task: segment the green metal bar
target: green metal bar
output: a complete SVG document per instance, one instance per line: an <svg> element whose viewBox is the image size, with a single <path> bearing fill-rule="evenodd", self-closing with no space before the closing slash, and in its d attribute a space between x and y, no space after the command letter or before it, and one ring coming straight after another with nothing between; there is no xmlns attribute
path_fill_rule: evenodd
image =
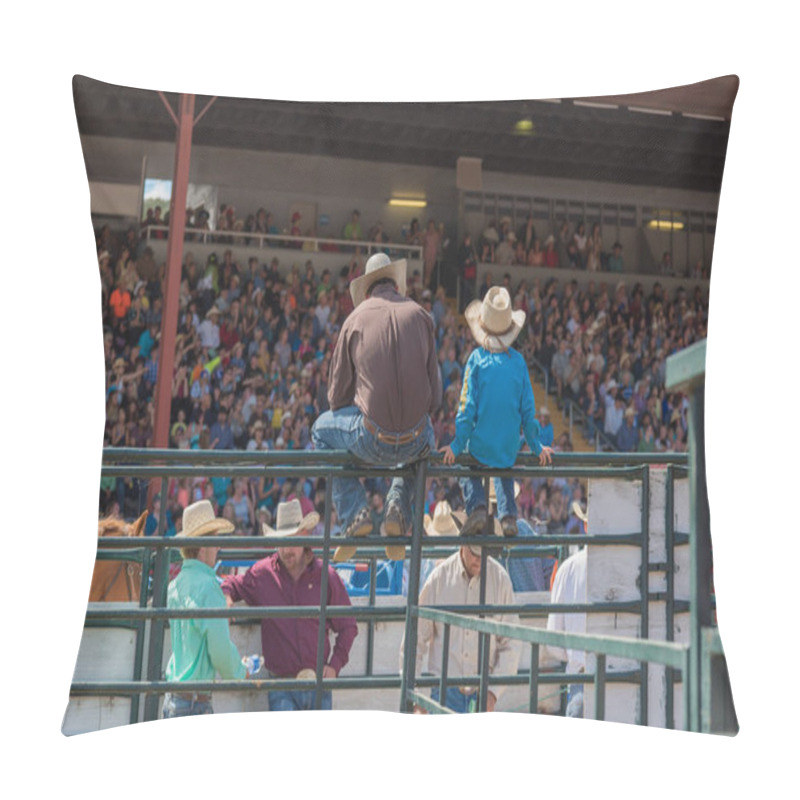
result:
<svg viewBox="0 0 800 800"><path fill-rule="evenodd" d="M507 548L509 553L531 554L526 548L538 544L549 549L559 545L620 545L637 546L641 543L642 532L605 535L553 534L524 537L525 541L518 544L492 534L487 534L464 537L456 536L437 536L435 548L440 551L451 550L465 544L493 548ZM257 550L265 548L275 549L284 545L282 537L270 536L210 536L204 537L204 545L229 549L239 547ZM136 547L153 549L191 547L194 542L192 537L178 536L171 537L152 536L137 542ZM130 537L98 537L98 548L104 550L131 549ZM292 545L321 549L319 536L295 536ZM335 537L336 544L364 544L365 538L349 537ZM384 549L376 544L371 546L358 547L366 552L377 551Z"/></svg>
<svg viewBox="0 0 800 800"><path fill-rule="evenodd" d="M367 644L366 669L367 675L373 675L374 657L374 622L371 618L367 623ZM370 582L369 587L369 606L375 608L377 576L377 558L373 555L369 555Z"/></svg>
<svg viewBox="0 0 800 800"><path fill-rule="evenodd" d="M147 608L108 609L97 607L87 609L86 619L95 621L112 620L212 618L223 618L238 621L260 621L263 617L278 618L298 618L319 616L319 606L238 606L228 609L197 608L191 609ZM461 613L494 615L499 614L516 614L520 616L546 616L553 612L574 613L625 613L638 614L639 600L590 604L549 604L545 603L509 605L441 605L425 607L438 610ZM408 605L362 607L354 606L328 606L327 617L353 617L358 620L388 621L405 618Z"/></svg>
<svg viewBox="0 0 800 800"><path fill-rule="evenodd" d="M444 706L446 703L447 680L449 657L449 647L451 627L450 624L445 624L443 632L443 648L440 681L440 701Z"/></svg>
<svg viewBox="0 0 800 800"><path fill-rule="evenodd" d="M275 689L312 690L316 687L316 678L305 680L290 678L270 678L266 679L247 679L239 681L187 681L178 684L183 691L213 692L266 691ZM156 695L175 690L177 683L163 680L157 681L86 681L73 683L70 688L70 696L128 696L141 693ZM323 689L338 690L377 689L398 689L401 684L401 675L389 675L323 679ZM539 684L555 685L564 683L592 682L595 677L590 674L543 673L539 675ZM606 675L606 683L636 683L639 679L638 672L626 671ZM495 679L498 684L510 686L529 686L530 679L528 674L518 674L514 676L499 676ZM428 675L416 679L417 687L430 688L440 685L440 677ZM480 680L479 675L459 677L459 684L478 687ZM409 698L416 694L415 690L408 690Z"/></svg>
<svg viewBox="0 0 800 800"><path fill-rule="evenodd" d="M665 542L667 563L665 569L667 591L666 604L666 635L667 641L674 641L675 589L674 527L674 468L669 464L666 468L666 481ZM665 670L666 692L666 727L674 730L674 671L668 666Z"/></svg>
<svg viewBox="0 0 800 800"><path fill-rule="evenodd" d="M478 701L478 707L481 712L485 712L487 708L488 692L489 659L490 651L490 638L488 634L481 632L479 636L478 663L477 667L480 678ZM486 581L488 552L486 548L482 548L481 553L479 600L480 605L486 605ZM493 517L488 514L486 524L493 526Z"/></svg>
<svg viewBox="0 0 800 800"><path fill-rule="evenodd" d="M684 654L682 671L683 691L683 729L687 731L691 731L691 666L692 654L690 648L687 648Z"/></svg>
<svg viewBox="0 0 800 800"><path fill-rule="evenodd" d="M322 451L293 450L260 452L208 450L185 450L150 448L120 448L106 447L102 454L104 463L133 463L161 461L165 465L224 463L251 464L258 467L315 464L327 466L353 463L353 455L347 451L328 450ZM609 464L614 465L671 464L688 465L688 456L684 453L621 453L617 452L560 453L553 455L559 464L580 465ZM523 466L539 466L538 457L530 453L519 453L515 464ZM457 463L472 466L480 466L479 462L466 454L458 458ZM424 460L429 464L442 463L442 454L432 453Z"/></svg>
<svg viewBox="0 0 800 800"><path fill-rule="evenodd" d="M602 721L605 717L606 661L606 656L603 654L598 654L596 658L595 681L595 719ZM646 688L646 679L640 684Z"/></svg>
<svg viewBox="0 0 800 800"><path fill-rule="evenodd" d="M462 615L421 606L414 611L419 616L443 623L447 621L468 629L527 642L595 652L640 661L650 661L680 668L686 646L681 644L613 636L601 636L546 630L492 620L483 620L467 615Z"/></svg>
<svg viewBox="0 0 800 800"><path fill-rule="evenodd" d="M649 559L649 523L650 495L649 466L645 465L641 469L641 519L642 533L641 556L641 625L640 638L649 639L649 571L648 567ZM641 665L643 679L640 685L639 725L647 725L648 719L648 663L644 661Z"/></svg>
<svg viewBox="0 0 800 800"><path fill-rule="evenodd" d="M320 603L316 666L316 683L314 707L317 711L321 708L322 694L322 673L324 665L324 653L327 634L327 599L329 578L328 573L330 538L330 527L332 499L332 478L331 474L326 474L325 513L325 520L323 540L323 557L320 596Z"/></svg>
<svg viewBox="0 0 800 800"><path fill-rule="evenodd" d="M150 631L147 670L147 677L149 681L154 681L161 677L161 668L163 657L164 621L160 618L153 618L150 624ZM153 585L153 608L166 608L167 583L169 578L168 567L168 550L160 549L156 552ZM152 721L158 718L158 698L148 694L145 699L144 721ZM165 495L162 507L166 500Z"/></svg>
<svg viewBox="0 0 800 800"><path fill-rule="evenodd" d="M403 668L400 698L400 712L407 712L413 710L407 694L409 688L414 689L415 683L417 640L417 616L415 611L419 602L421 559L422 542L424 535L423 518L427 472L425 460L416 463L414 515L412 526L412 539L405 624L404 670Z"/></svg>
<svg viewBox="0 0 800 800"><path fill-rule="evenodd" d="M539 675L539 645L536 643L531 643L531 663L529 681L529 713L533 714L538 712L538 697Z"/></svg>

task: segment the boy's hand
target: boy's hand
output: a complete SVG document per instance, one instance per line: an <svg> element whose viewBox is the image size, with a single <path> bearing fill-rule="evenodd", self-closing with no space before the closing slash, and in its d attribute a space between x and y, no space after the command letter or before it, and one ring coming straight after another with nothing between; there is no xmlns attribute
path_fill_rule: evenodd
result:
<svg viewBox="0 0 800 800"><path fill-rule="evenodd" d="M554 452L552 448L547 446L543 446L541 452L539 456L539 462L541 466L552 463L551 454Z"/></svg>
<svg viewBox="0 0 800 800"><path fill-rule="evenodd" d="M449 465L453 464L455 460L455 457L451 447L448 444L444 447L440 448L439 452L444 453L443 458L444 464Z"/></svg>

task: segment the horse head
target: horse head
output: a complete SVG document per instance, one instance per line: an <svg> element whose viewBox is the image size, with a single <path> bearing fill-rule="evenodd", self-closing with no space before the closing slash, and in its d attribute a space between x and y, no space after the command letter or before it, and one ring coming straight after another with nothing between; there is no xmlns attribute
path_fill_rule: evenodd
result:
<svg viewBox="0 0 800 800"><path fill-rule="evenodd" d="M138 601L140 595L142 568L140 563L131 561L100 560L96 559L90 591L89 602ZM144 511L134 523L127 523L123 520L111 517L100 520L98 524L98 537L139 537L143 535L148 512Z"/></svg>

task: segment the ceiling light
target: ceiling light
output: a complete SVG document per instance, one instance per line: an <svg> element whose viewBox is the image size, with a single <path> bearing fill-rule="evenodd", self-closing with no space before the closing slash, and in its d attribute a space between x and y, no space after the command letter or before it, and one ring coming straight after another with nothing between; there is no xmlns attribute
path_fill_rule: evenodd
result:
<svg viewBox="0 0 800 800"><path fill-rule="evenodd" d="M610 109L614 110L619 108L619 106L615 104L597 102L574 100L573 103L576 106L586 107L591 108Z"/></svg>
<svg viewBox="0 0 800 800"><path fill-rule="evenodd" d="M666 116L672 116L672 111L663 109L640 107L632 106L628 106L628 111L650 114Z"/></svg>
<svg viewBox="0 0 800 800"><path fill-rule="evenodd" d="M696 113L683 112L683 116L688 118L709 121L725 122L727 120L723 117Z"/></svg>
<svg viewBox="0 0 800 800"><path fill-rule="evenodd" d="M530 116L517 121L514 126L514 133L517 135L523 135L527 136L535 134L535 126Z"/></svg>
<svg viewBox="0 0 800 800"><path fill-rule="evenodd" d="M421 199L397 197L393 197L389 199L389 206L402 207L422 208L426 207L427 203L426 199Z"/></svg>
<svg viewBox="0 0 800 800"><path fill-rule="evenodd" d="M648 228L666 231L676 231L684 229L684 222L680 221L658 220L651 220L648 224Z"/></svg>

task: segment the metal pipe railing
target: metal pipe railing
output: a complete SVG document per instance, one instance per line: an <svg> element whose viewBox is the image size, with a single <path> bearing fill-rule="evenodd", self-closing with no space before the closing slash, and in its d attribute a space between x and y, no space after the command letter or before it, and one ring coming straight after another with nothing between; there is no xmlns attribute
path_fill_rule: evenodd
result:
<svg viewBox="0 0 800 800"><path fill-rule="evenodd" d="M387 250L393 253L404 253L408 257L417 260L422 260L422 246L395 242L382 243L364 240L353 240L294 235L287 233L268 234L246 231L210 230L186 227L184 238L192 236L194 241L207 244L222 244L230 246L253 247L260 249L267 247L290 249L302 249L302 244L309 243L315 245L315 252L319 252L317 245L332 245L338 247L340 251L353 252L358 248L366 254ZM147 225L142 229L143 237L148 242L153 241L152 233L161 232L168 234L170 227L163 225ZM296 247L286 246L292 242Z"/></svg>
<svg viewBox="0 0 800 800"><path fill-rule="evenodd" d="M646 499L642 508L642 531L610 535L547 534L507 540L488 533L467 538L456 536L427 538L422 525L423 502L415 503L409 570L408 601L406 605L374 607L374 584L370 590L370 606L328 607L324 590L320 607L236 607L228 609L177 610L165 608L168 550L197 543L193 538L154 536L132 542L128 537L98 538L98 558L120 559L138 550L144 554L138 559L148 565L154 549L153 607L144 607L148 567L143 570L142 606L129 609L89 609L85 618L88 625L128 621L143 632L146 621L151 622L147 681L133 681L140 691L123 691L134 699L144 693L148 720L157 713L158 693L176 685L159 681L165 621L172 618L201 617L227 617L236 623L260 620L266 617L320 617L320 639L328 618L345 615L367 623L370 631L376 621L405 621L406 645L403 673L387 684L401 689L401 710L411 709L418 686L431 685L426 676L415 677L417 615L422 611L416 604L419 595L421 559L443 557L465 543L483 547L483 570L487 548L500 549L510 557L537 557L565 545L640 546L646 565L648 512ZM276 474L285 477L325 476L326 484L324 536L293 536L293 545L313 547L327 565L331 545L357 544L361 558L370 560L373 585L376 559L385 544L384 539L331 537L331 479L343 475L370 477L406 476L415 480L416 497L423 499L427 477L490 473L467 455L454 466L444 466L438 453L416 464L398 468L365 466L353 467L350 453L335 451L283 451L279 453L251 453L236 451L195 451L110 448L104 451L103 475L160 478L162 495L166 497L167 477L187 476ZM542 468L533 454L521 453L514 468L490 471L498 477L600 477L647 481L648 464L667 464L672 478L686 474L687 454L558 453L553 466ZM645 578L641 601L582 604L522 604L500 607L482 603L477 606L440 606L437 612L457 614L517 613L520 617L545 616L552 612L633 613L645 616L650 595ZM286 542L281 537L207 536L203 543L222 547L221 559L244 552L259 558ZM322 679L322 643L318 643L317 677L312 683L318 708L323 690L378 686L373 680L370 655L365 684L351 678ZM519 675L512 683L538 684L563 682L564 674L541 675L538 668L538 640L531 643L537 654L529 676ZM488 686L488 633L480 632L486 644L477 668L481 710L485 708ZM84 682L71 687L72 694L116 692L120 682ZM248 680L241 682L211 682L216 690L265 688L269 682ZM157 532L165 530L166 503L162 506ZM687 534L672 533L675 545L687 541ZM368 649L374 648L374 637L368 634ZM181 689L206 690L187 683ZM304 688L293 678L289 688Z"/></svg>

